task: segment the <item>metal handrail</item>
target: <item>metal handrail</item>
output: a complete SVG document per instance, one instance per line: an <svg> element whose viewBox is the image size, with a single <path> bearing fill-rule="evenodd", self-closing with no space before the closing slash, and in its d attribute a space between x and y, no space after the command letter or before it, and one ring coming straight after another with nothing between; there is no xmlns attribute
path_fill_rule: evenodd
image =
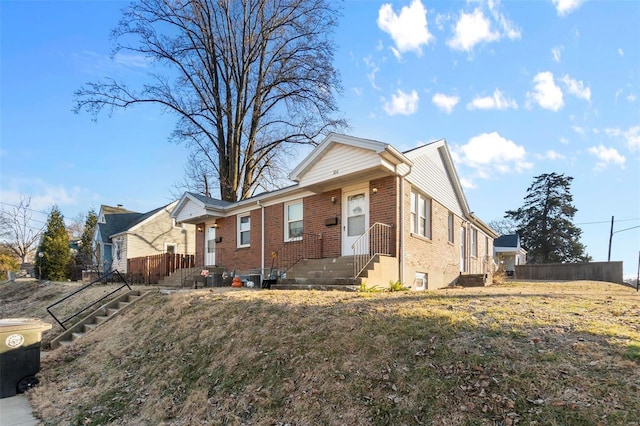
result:
<svg viewBox="0 0 640 426"><path fill-rule="evenodd" d="M357 278L364 270L376 255L380 255L391 256L391 225L376 222L362 235L352 244L352 248L354 255L354 278Z"/></svg>
<svg viewBox="0 0 640 426"><path fill-rule="evenodd" d="M277 271L276 275L281 276L303 259L319 259L323 257L322 234L318 233L302 233L300 236L285 243L276 251L272 253L272 267L269 274L271 280L271 275L275 273L273 261L275 261L275 268Z"/></svg>
<svg viewBox="0 0 640 426"><path fill-rule="evenodd" d="M132 289L127 282L117 270L107 273L95 280L50 305L46 309L47 311L65 331L67 329L64 324L66 323L100 302L119 291L126 286L130 290ZM84 307L79 311L61 321L52 313L50 309L55 306L58 305L66 300L90 287L95 283L104 281L107 277L115 275L116 274L124 284L101 298Z"/></svg>

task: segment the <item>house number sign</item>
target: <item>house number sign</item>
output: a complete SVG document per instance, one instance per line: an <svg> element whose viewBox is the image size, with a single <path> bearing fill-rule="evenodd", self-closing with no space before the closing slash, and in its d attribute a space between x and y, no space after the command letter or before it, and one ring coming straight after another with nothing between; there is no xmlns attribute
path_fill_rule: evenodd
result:
<svg viewBox="0 0 640 426"><path fill-rule="evenodd" d="M5 340L5 345L11 348L16 348L21 346L24 342L24 336L20 334L10 334Z"/></svg>

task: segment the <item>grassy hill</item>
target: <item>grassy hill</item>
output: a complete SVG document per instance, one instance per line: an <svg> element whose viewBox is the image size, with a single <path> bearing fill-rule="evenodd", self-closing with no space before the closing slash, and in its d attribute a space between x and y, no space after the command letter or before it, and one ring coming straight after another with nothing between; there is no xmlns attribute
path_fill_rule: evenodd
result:
<svg viewBox="0 0 640 426"><path fill-rule="evenodd" d="M640 425L640 295L631 287L595 282L517 283L474 289L459 288L425 292L359 293L302 291L206 290L150 296L69 347L52 351L42 360L41 384L29 392L33 406L44 424L193 425ZM52 288L25 297L22 316L39 316L40 309L48 303L37 299ZM8 311L7 293L16 299L21 290L14 284L1 286L3 317Z"/></svg>

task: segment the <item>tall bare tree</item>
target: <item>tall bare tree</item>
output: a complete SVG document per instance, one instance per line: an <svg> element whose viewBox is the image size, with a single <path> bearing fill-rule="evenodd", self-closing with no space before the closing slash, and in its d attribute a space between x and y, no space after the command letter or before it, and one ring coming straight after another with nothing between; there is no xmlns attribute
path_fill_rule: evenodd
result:
<svg viewBox="0 0 640 426"><path fill-rule="evenodd" d="M335 46L331 38L337 22L336 2L332 0L139 0L124 10L122 19L112 35L117 42L114 54L126 52L146 56L168 73L149 74L150 82L136 90L111 78L88 84L76 91L75 111L88 111L95 119L105 108L109 115L115 110L146 103L156 104L178 116L172 139L188 144L198 160L208 164L201 169L214 171L222 200L234 201L250 197L268 179L278 174L278 159L289 149L298 145L314 144L321 135L346 125L344 120L332 117L337 111L335 96L341 89L339 75L332 65ZM202 187L203 179L199 170L195 175L195 185Z"/></svg>
<svg viewBox="0 0 640 426"><path fill-rule="evenodd" d="M25 195L21 195L19 203L16 205L3 204L0 210L0 235L2 239L2 243L7 247L20 259L22 263L26 262L30 256L35 250L43 228L34 222L33 217L33 211L30 207L31 201L31 196Z"/></svg>

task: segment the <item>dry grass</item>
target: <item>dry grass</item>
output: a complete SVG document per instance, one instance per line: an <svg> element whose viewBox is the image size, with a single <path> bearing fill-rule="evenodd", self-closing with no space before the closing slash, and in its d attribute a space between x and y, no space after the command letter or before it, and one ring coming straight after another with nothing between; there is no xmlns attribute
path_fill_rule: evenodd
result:
<svg viewBox="0 0 640 426"><path fill-rule="evenodd" d="M453 289L416 293L352 293L301 291L198 291L149 297L69 347L50 352L43 360L40 385L29 392L37 414L45 424L253 425L640 425L640 297L634 289L620 285L590 282L563 283L515 283L482 288Z"/></svg>
<svg viewBox="0 0 640 426"><path fill-rule="evenodd" d="M47 307L64 297L81 288L86 283L76 282L40 282L30 279L21 279L14 283L8 282L0 284L0 318L9 318L24 317L37 318L52 324L52 330L42 336L42 347L47 349L51 339L64 331L64 330L47 311ZM53 313L62 322L80 310L88 306L117 289L122 284L112 284L95 284L51 309ZM108 297L101 304L105 303L126 291L126 289ZM132 289L149 289L149 287L131 286ZM79 320L91 310L87 310L84 315L79 316ZM77 321L71 320L66 325L72 324Z"/></svg>

